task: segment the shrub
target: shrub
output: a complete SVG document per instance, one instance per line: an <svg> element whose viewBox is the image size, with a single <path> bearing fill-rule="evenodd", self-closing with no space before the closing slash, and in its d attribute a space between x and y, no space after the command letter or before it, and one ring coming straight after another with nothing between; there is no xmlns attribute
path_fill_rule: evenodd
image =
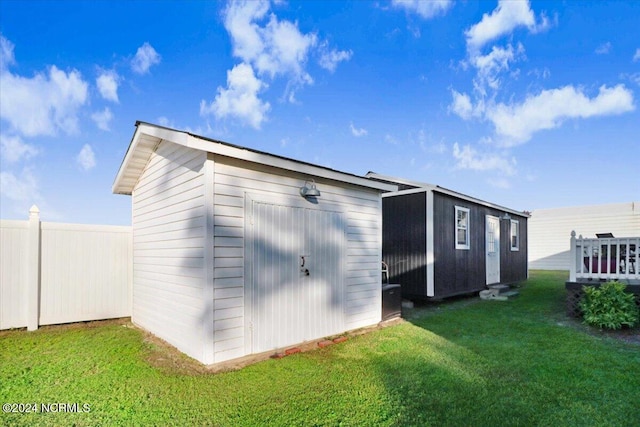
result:
<svg viewBox="0 0 640 427"><path fill-rule="evenodd" d="M639 322L640 314L638 308L635 303L635 298L633 294L625 292L626 285L618 282L607 282L598 288L591 286L583 286L584 296L580 303L580 307L583 312L584 322L590 325L610 329L619 329L624 325L631 327L635 326Z"/></svg>

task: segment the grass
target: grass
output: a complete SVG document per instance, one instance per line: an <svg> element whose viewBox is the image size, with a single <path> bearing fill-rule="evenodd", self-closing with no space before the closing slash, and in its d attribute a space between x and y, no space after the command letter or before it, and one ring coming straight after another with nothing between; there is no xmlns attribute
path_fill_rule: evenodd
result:
<svg viewBox="0 0 640 427"><path fill-rule="evenodd" d="M534 272L517 299L506 302L484 301L474 298L421 307L408 311L406 323L351 338L345 343L276 360L268 360L231 373L211 374L183 356L159 344L125 322L113 322L43 328L35 332L7 331L0 333L0 403L89 403L91 412L74 413L0 414L0 425L252 425L459 426L635 426L640 424L638 393L640 389L640 346L596 333L564 317L564 272Z"/></svg>

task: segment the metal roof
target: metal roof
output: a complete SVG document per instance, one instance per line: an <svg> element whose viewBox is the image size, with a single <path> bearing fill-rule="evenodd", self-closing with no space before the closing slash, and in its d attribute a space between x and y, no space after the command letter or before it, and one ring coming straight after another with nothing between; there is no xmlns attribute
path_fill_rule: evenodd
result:
<svg viewBox="0 0 640 427"><path fill-rule="evenodd" d="M390 193L386 193L386 196L406 194L422 191L429 190L452 196L464 200L513 214L528 218L530 215L522 211L519 211L499 205L457 192L437 185L384 175L369 171L366 175L367 178L372 179L379 180L383 182L400 184L415 187L412 189L397 191L393 191Z"/></svg>

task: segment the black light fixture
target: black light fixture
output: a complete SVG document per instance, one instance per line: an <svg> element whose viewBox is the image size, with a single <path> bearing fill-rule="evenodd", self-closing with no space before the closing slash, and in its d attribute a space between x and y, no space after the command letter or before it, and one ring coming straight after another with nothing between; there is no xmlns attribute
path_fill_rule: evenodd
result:
<svg viewBox="0 0 640 427"><path fill-rule="evenodd" d="M502 220L507 221L511 220L511 218L509 214L505 212L503 216L499 218Z"/></svg>
<svg viewBox="0 0 640 427"><path fill-rule="evenodd" d="M300 188L300 195L303 197L319 197L321 194L319 190L316 187L315 181L313 179L305 181L304 186Z"/></svg>

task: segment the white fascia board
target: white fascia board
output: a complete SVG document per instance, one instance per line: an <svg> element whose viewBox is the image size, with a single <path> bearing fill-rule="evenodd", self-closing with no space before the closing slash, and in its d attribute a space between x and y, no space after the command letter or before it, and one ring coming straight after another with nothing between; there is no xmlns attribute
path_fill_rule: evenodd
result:
<svg viewBox="0 0 640 427"><path fill-rule="evenodd" d="M386 181L394 182L399 184L408 185L416 187L426 188L433 187L433 185L428 183L420 182L407 179L403 178L393 177L376 173L371 171L364 175L368 178L376 179L380 179Z"/></svg>
<svg viewBox="0 0 640 427"><path fill-rule="evenodd" d="M112 193L119 194L131 195L136 183L145 167L142 165L146 163L161 139L143 138L143 134L140 130L138 125L133 136L130 144L112 186ZM135 156L140 156L142 152L143 161L134 162Z"/></svg>
<svg viewBox="0 0 640 427"><path fill-rule="evenodd" d="M397 190L397 186L379 182L338 171L294 160L268 154L219 142L209 141L190 134L189 133L186 146L220 155L274 167L316 177L319 177L383 191L393 191Z"/></svg>
<svg viewBox="0 0 640 427"><path fill-rule="evenodd" d="M187 147L219 155L261 164L308 175L312 177L318 177L381 191L397 191L397 185L384 183L323 167L245 148L221 142L208 139L182 131L162 127L138 121L134 136L112 187L113 193L126 194L131 194L137 180L130 178L127 183L125 176L134 177L142 173L142 169L133 166L132 159L137 151L150 149L149 139L156 141L153 148L163 140ZM146 141L148 146L142 148L141 140ZM144 135L152 138L143 138Z"/></svg>
<svg viewBox="0 0 640 427"><path fill-rule="evenodd" d="M420 193L422 193L433 190L431 188L423 187L421 188L417 188L404 190L385 193L381 194L383 198L394 197L405 195Z"/></svg>

